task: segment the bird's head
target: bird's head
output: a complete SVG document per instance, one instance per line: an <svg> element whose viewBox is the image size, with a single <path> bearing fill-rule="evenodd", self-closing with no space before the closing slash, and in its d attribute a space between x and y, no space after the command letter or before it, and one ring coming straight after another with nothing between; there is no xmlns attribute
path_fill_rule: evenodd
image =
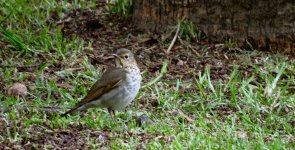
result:
<svg viewBox="0 0 295 150"><path fill-rule="evenodd" d="M130 67L132 68L137 66L136 60L135 60L134 56L131 51L125 48L121 48L116 51L117 52L111 55L115 56L115 59L116 67L125 68L130 68Z"/></svg>

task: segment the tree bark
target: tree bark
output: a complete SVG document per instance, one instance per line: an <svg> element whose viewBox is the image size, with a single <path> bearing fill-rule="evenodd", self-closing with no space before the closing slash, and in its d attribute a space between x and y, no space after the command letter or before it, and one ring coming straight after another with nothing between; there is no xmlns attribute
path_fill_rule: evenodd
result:
<svg viewBox="0 0 295 150"><path fill-rule="evenodd" d="M133 21L137 29L143 31L158 32L162 32L168 29L170 25L176 26L177 22L182 19L190 20L213 41L220 42L224 42L224 39L229 37L234 39L239 46L246 46L249 42L255 49L278 51L291 54L295 54L295 0L275 0L271 1L259 0L134 0L134 8Z"/></svg>

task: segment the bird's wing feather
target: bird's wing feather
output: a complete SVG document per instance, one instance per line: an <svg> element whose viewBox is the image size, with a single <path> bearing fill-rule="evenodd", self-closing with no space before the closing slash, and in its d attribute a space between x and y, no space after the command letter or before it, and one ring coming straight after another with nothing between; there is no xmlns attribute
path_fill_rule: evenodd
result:
<svg viewBox="0 0 295 150"><path fill-rule="evenodd" d="M88 103L99 98L99 97L105 93L106 93L120 85L123 80L124 80L126 73L123 69L119 68L111 68L113 69L108 69L102 76L92 87L85 98L78 103L77 103L76 107L78 107L86 103Z"/></svg>

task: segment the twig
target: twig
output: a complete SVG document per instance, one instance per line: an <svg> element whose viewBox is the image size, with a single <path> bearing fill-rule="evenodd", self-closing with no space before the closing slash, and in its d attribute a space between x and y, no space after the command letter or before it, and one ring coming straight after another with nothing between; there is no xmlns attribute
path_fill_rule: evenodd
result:
<svg viewBox="0 0 295 150"><path fill-rule="evenodd" d="M14 109L15 109L19 111L26 112L43 112L48 115L51 114L60 114L62 112L63 108L59 107L43 107L29 106L23 105L25 106L17 105L12 107L6 108L4 108L1 104L0 106L0 112L11 112L13 108Z"/></svg>
<svg viewBox="0 0 295 150"><path fill-rule="evenodd" d="M148 87L152 85L162 78L165 73L167 72L167 69L169 62L166 58L166 61L165 59L161 68L160 75L155 78L146 84L141 87L144 88Z"/></svg>
<svg viewBox="0 0 295 150"><path fill-rule="evenodd" d="M150 86L159 81L167 71L167 69L169 62L168 60L164 60L160 73L161 74L146 84L141 87L144 88L145 88ZM180 20L178 23L176 32L174 37L170 44L170 45L167 50L166 53L169 54L172 48L173 47L176 40L177 39L180 28Z"/></svg>
<svg viewBox="0 0 295 150"><path fill-rule="evenodd" d="M183 41L179 35L178 38L178 39L182 45L187 45L198 58L200 55L192 46L190 43L186 42Z"/></svg>
<svg viewBox="0 0 295 150"><path fill-rule="evenodd" d="M163 76L167 71L167 69L169 62L168 60L164 60L160 73L161 74L143 86L141 87L144 88L148 87L155 83L163 77ZM180 21L179 21L177 26L177 30L173 39L170 44L170 45L167 50L166 53L169 54L172 48L173 47L176 40L177 39L180 28Z"/></svg>
<svg viewBox="0 0 295 150"><path fill-rule="evenodd" d="M8 65L0 64L0 67L6 67L6 68L10 67L23 68L32 68L40 66L41 64L39 62L39 64L24 66L12 65Z"/></svg>
<svg viewBox="0 0 295 150"><path fill-rule="evenodd" d="M190 123L194 122L194 120L185 114L179 109L176 111Z"/></svg>
<svg viewBox="0 0 295 150"><path fill-rule="evenodd" d="M173 47L176 40L178 36L180 28L180 20L178 23L176 32L172 41L171 42L169 47L166 52L168 53L166 54L169 54L172 48Z"/></svg>

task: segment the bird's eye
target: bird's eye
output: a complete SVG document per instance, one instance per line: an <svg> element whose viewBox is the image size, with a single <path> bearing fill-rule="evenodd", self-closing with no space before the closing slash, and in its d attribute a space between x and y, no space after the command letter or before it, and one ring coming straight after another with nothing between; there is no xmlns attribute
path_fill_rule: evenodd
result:
<svg viewBox="0 0 295 150"><path fill-rule="evenodd" d="M130 57L127 55L125 55L124 58L127 59Z"/></svg>

